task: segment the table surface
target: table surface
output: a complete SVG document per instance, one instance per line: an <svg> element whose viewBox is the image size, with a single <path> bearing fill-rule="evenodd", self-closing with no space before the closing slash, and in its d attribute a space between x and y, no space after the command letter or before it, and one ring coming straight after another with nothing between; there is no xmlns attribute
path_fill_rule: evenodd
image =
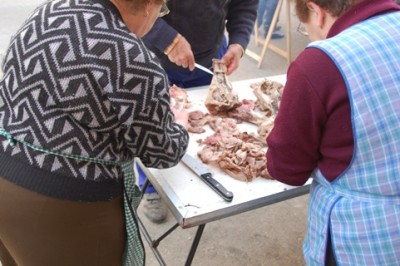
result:
<svg viewBox="0 0 400 266"><path fill-rule="evenodd" d="M214 178L230 191L232 191L234 196L232 202L226 202L188 168L182 162L174 167L167 169L155 169L142 167L146 174L149 180L163 199L168 205L171 211L182 228L187 228L199 225L258 208L281 201L309 193L309 188L310 180L303 186L299 187L295 187L287 185L275 180L270 180L258 177L249 182L241 181L233 178L216 167L209 166ZM190 89L188 91L189 99L192 103L190 110L199 110L206 111L204 104L209 86ZM233 82L232 85L239 95L239 99L255 99L249 84L262 81L265 78ZM197 141L211 135L213 131L209 128L205 133L199 134L190 133L190 141L188 149L188 153L197 158L197 151L201 149ZM238 126L244 131L251 132L256 132L257 127L248 123L243 123ZM284 84L286 75L277 76L267 77L267 79L276 81ZM136 163L140 166L141 162L137 159Z"/></svg>

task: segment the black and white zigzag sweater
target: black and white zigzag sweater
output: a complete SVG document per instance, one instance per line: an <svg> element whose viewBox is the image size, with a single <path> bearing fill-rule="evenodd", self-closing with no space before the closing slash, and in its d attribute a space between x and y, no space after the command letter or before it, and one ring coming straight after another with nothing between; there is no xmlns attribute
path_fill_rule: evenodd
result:
<svg viewBox="0 0 400 266"><path fill-rule="evenodd" d="M0 127L11 133L13 137L43 148L81 156L119 162L129 161L138 156L148 167L167 168L177 164L186 151L189 137L185 129L174 122L174 116L169 107L170 101L167 77L158 60L135 35L128 30L117 10L109 0L57 0L46 3L37 9L12 39L2 66L4 75L0 83ZM122 190L122 173L120 167L110 166L70 159L37 151L19 143L13 148L5 137L0 137L0 176L26 188L46 195L65 199L85 201L108 200L120 195Z"/></svg>

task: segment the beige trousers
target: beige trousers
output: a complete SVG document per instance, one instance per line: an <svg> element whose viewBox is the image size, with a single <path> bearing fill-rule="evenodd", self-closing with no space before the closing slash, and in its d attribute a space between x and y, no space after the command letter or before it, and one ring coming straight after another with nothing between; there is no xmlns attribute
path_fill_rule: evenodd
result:
<svg viewBox="0 0 400 266"><path fill-rule="evenodd" d="M14 265L25 266L116 266L122 265L122 258L126 239L122 197L106 202L79 202L55 199L31 191L18 186L0 177L0 258L4 266Z"/></svg>

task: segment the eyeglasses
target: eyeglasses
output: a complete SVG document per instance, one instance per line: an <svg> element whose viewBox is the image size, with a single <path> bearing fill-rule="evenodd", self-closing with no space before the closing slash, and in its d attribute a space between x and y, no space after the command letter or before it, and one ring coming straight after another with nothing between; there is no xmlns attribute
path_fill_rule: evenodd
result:
<svg viewBox="0 0 400 266"><path fill-rule="evenodd" d="M305 28L304 24L300 22L298 25L297 30L297 32L304 36L308 36L309 35Z"/></svg>
<svg viewBox="0 0 400 266"><path fill-rule="evenodd" d="M161 7L160 12L158 16L158 17L162 17L170 13L170 11L168 7L165 2L164 2Z"/></svg>

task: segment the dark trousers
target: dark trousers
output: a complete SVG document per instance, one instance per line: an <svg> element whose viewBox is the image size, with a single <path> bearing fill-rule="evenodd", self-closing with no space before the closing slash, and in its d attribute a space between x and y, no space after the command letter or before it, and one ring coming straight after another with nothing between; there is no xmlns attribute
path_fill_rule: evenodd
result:
<svg viewBox="0 0 400 266"><path fill-rule="evenodd" d="M0 177L0 256L3 266L19 265L28 266L79 266L96 265L100 266L121 265L126 239L122 197L110 201L98 202L80 202L61 200L45 196L20 187Z"/></svg>

